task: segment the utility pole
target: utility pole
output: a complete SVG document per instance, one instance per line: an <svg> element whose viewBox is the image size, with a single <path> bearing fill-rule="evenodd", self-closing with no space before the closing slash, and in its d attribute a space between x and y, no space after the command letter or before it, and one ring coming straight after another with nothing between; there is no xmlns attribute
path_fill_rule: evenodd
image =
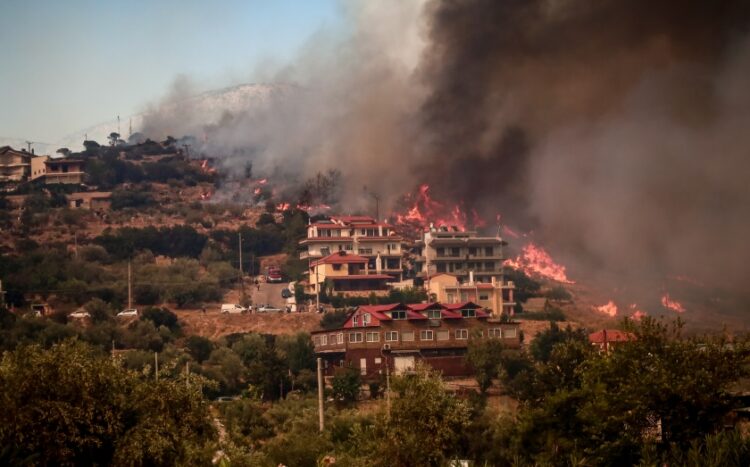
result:
<svg viewBox="0 0 750 467"><path fill-rule="evenodd" d="M5 306L5 293L6 293L3 289L2 284L2 280L0 280L0 306Z"/></svg>
<svg viewBox="0 0 750 467"><path fill-rule="evenodd" d="M77 261L78 258L78 251L77 236L77 232L74 232L74 256Z"/></svg>
<svg viewBox="0 0 750 467"><path fill-rule="evenodd" d="M190 373L189 366L189 362L186 362L185 373L186 388L189 388L189 377Z"/></svg>
<svg viewBox="0 0 750 467"><path fill-rule="evenodd" d="M128 264L128 310L132 309L132 273L131 262L129 259Z"/></svg>
<svg viewBox="0 0 750 467"><path fill-rule="evenodd" d="M317 358L317 368L318 390L318 400L319 422L319 431L322 432L324 431L324 401L323 397L324 393L324 386L322 358Z"/></svg>
<svg viewBox="0 0 750 467"><path fill-rule="evenodd" d="M238 232L239 240L239 251L238 249L239 257L239 271L240 293L240 301L243 302L245 297L244 296L244 279L242 257L242 239L241 232ZM241 302L240 305L244 306Z"/></svg>
<svg viewBox="0 0 750 467"><path fill-rule="evenodd" d="M320 289L321 285L319 282L318 269L317 265L315 266L316 288L316 312L320 312Z"/></svg>
<svg viewBox="0 0 750 467"><path fill-rule="evenodd" d="M154 352L155 368L155 381L159 382L158 381L158 374L159 370L158 357L158 352Z"/></svg>

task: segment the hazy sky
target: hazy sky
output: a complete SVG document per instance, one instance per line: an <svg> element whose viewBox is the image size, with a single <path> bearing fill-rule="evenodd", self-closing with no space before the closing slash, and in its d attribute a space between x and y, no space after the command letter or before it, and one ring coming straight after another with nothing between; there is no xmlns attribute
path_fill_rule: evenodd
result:
<svg viewBox="0 0 750 467"><path fill-rule="evenodd" d="M50 143L67 134L107 120L141 111L147 103L159 100L179 74L187 74L202 87L213 88L249 81L259 65L268 61L284 62L316 31L336 27L343 19L336 0L98 0L1 0L0 8L0 136L26 138Z"/></svg>

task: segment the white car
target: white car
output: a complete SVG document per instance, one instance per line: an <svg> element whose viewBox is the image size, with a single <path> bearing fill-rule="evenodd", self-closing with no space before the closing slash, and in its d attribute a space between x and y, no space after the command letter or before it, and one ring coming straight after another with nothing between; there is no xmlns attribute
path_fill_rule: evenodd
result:
<svg viewBox="0 0 750 467"><path fill-rule="evenodd" d="M221 307L221 313L228 313L239 314L243 313L247 311L247 309L239 305L235 304L222 304Z"/></svg>
<svg viewBox="0 0 750 467"><path fill-rule="evenodd" d="M259 313L274 312L281 312L282 310L278 308L274 307L270 305L260 305L257 309L258 314Z"/></svg>
<svg viewBox="0 0 750 467"><path fill-rule="evenodd" d="M77 319L81 319L90 318L90 314L86 311L75 311L69 315L69 318Z"/></svg>
<svg viewBox="0 0 750 467"><path fill-rule="evenodd" d="M130 308L132 309L126 309L118 313L117 314L118 317L125 317L138 316L138 311L139 310L135 309Z"/></svg>

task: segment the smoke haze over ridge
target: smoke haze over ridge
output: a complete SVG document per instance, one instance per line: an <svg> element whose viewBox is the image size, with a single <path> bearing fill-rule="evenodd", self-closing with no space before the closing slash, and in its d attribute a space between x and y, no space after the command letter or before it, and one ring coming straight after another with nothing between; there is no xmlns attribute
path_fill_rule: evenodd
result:
<svg viewBox="0 0 750 467"><path fill-rule="evenodd" d="M344 174L344 209L365 209L370 202L362 186L380 193L390 205L400 195L427 181L435 198L463 202L491 220L497 214L537 233L544 243L585 269L616 271L627 276L685 274L710 283L722 282L739 291L750 277L750 190L746 184L750 173L750 91L746 85L750 76L750 8L746 2L605 0L593 3L580 0L460 0L420 2L362 2L348 8L352 26L345 39L320 32L296 60L271 75L272 82L296 83L264 106L227 116L206 128L197 118L178 128L182 132L205 136L206 152L226 157L226 164L239 167L252 158L255 170L290 179L336 167ZM145 133L162 138L163 123L191 113L182 108L179 115L155 111L144 127Z"/></svg>

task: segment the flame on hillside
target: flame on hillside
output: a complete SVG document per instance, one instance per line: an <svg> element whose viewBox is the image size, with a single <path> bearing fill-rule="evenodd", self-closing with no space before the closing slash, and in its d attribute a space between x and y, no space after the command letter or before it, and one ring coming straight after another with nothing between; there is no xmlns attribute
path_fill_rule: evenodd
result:
<svg viewBox="0 0 750 467"><path fill-rule="evenodd" d="M541 247L531 242L524 246L521 253L514 259L507 259L504 265L521 270L528 275L540 276L544 278L563 283L572 284L575 282L567 278L566 267L553 261L551 256Z"/></svg>
<svg viewBox="0 0 750 467"><path fill-rule="evenodd" d="M461 231L465 231L470 228L478 228L483 227L487 224L474 209L466 210L463 203L446 203L435 200L430 195L430 185L423 184L418 187L416 192L405 195L403 199L407 207L403 212L394 214L393 219L394 224L412 228L416 230L423 230L431 225L438 227L456 227Z"/></svg>
<svg viewBox="0 0 750 467"><path fill-rule="evenodd" d="M639 321L644 317L648 315L644 311L640 310L636 304L632 304L631 303L630 308L632 312L631 317L634 321Z"/></svg>
<svg viewBox="0 0 750 467"><path fill-rule="evenodd" d="M680 313L684 313L686 310L680 302L675 300L671 298L667 291L661 298L661 304L666 308L673 311Z"/></svg>
<svg viewBox="0 0 750 467"><path fill-rule="evenodd" d="M618 313L618 309L615 303L611 300L605 304L600 306L595 306L594 309L601 313L605 314L611 317L615 317Z"/></svg>

